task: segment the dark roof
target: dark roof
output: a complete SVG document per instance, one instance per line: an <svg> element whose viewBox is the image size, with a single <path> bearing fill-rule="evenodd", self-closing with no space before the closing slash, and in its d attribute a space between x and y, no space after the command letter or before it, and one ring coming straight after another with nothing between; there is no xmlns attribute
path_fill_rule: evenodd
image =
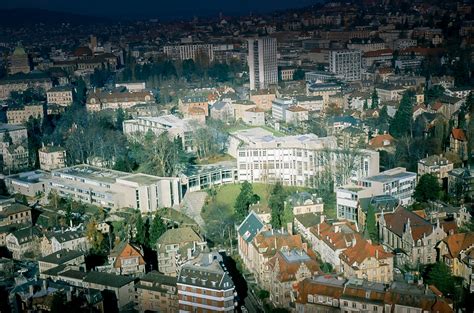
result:
<svg viewBox="0 0 474 313"><path fill-rule="evenodd" d="M360 206L363 212L367 212L370 203L373 206L376 212L379 212L383 210L386 211L392 211L397 207L398 207L400 200L392 196L388 195L380 195L366 198L362 198L359 200Z"/></svg>
<svg viewBox="0 0 474 313"><path fill-rule="evenodd" d="M84 255L84 253L79 251L62 249L64 250L61 250L46 256L38 260L38 261L43 262L54 264L58 264L59 265L77 258Z"/></svg>
<svg viewBox="0 0 474 313"><path fill-rule="evenodd" d="M240 225L238 229L239 235L246 241L250 243L253 239L260 231L264 226L263 222L261 220L258 216L254 211L251 211L247 217L245 219Z"/></svg>
<svg viewBox="0 0 474 313"><path fill-rule="evenodd" d="M296 218L303 226L307 228L313 226L317 225L321 223L321 216L320 214L310 213L306 213L304 214L300 214L295 216L295 220Z"/></svg>
<svg viewBox="0 0 474 313"><path fill-rule="evenodd" d="M117 275L103 272L99 272L93 271L95 272L89 272L85 278L84 277L84 282L90 283L117 288L124 286L134 281L133 277L124 276L122 275Z"/></svg>

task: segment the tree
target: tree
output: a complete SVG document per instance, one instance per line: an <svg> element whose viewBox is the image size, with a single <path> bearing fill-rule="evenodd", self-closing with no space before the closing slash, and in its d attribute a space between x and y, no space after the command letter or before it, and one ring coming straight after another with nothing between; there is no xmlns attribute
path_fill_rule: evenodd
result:
<svg viewBox="0 0 474 313"><path fill-rule="evenodd" d="M363 110L366 111L368 110L368 99L365 99L364 102L363 106Z"/></svg>
<svg viewBox="0 0 474 313"><path fill-rule="evenodd" d="M124 111L121 107L117 110L116 115L116 124L115 128L120 131L123 131L123 123L125 119L125 113Z"/></svg>
<svg viewBox="0 0 474 313"><path fill-rule="evenodd" d="M270 295L269 291L262 289L257 292L257 297L261 300L263 301L264 300L270 297Z"/></svg>
<svg viewBox="0 0 474 313"><path fill-rule="evenodd" d="M281 217L281 222L282 226L285 226L289 224L287 223L292 223L294 219L293 209L291 206L287 205L286 205L283 211L283 213Z"/></svg>
<svg viewBox="0 0 474 313"><path fill-rule="evenodd" d="M102 233L98 230L97 225L97 221L93 217L87 225L86 230L86 236L91 246L92 251L95 253L100 253L104 239L104 237Z"/></svg>
<svg viewBox="0 0 474 313"><path fill-rule="evenodd" d="M321 266L321 271L323 271L325 273L332 273L333 269L332 265L329 263L328 262L324 262Z"/></svg>
<svg viewBox="0 0 474 313"><path fill-rule="evenodd" d="M146 232L145 225L144 221L140 212L138 213L137 214L136 221L135 225L136 231L135 241L139 244L143 246L146 242Z"/></svg>
<svg viewBox="0 0 474 313"><path fill-rule="evenodd" d="M430 174L425 174L421 176L421 177L415 189L414 198L419 202L424 202L438 200L440 195L441 189L440 185L436 177Z"/></svg>
<svg viewBox="0 0 474 313"><path fill-rule="evenodd" d="M366 226L367 232L370 238L373 242L378 242L379 238L378 237L378 232L376 222L375 214L375 210L372 204L369 204L367 212L366 222Z"/></svg>
<svg viewBox="0 0 474 313"><path fill-rule="evenodd" d="M156 213L153 220L150 230L149 246L153 248L156 248L156 244L159 238L166 232L167 228L162 219L159 215L160 214Z"/></svg>
<svg viewBox="0 0 474 313"><path fill-rule="evenodd" d="M412 115L412 102L411 97L409 92L405 92L402 97L399 107L395 115L390 124L390 134L396 138L399 138L406 135L411 135Z"/></svg>
<svg viewBox="0 0 474 313"><path fill-rule="evenodd" d="M279 229L282 225L282 217L284 209L284 203L286 196L283 186L279 181L274 186L271 193L269 200L269 206L271 210L271 224L274 229Z"/></svg>
<svg viewBox="0 0 474 313"><path fill-rule="evenodd" d="M254 196L253 189L252 185L248 181L244 181L241 186L240 192L236 199L235 206L234 205L235 211L235 218L237 223L243 221L248 214L249 207L256 199L252 197Z"/></svg>
<svg viewBox="0 0 474 313"><path fill-rule="evenodd" d="M386 105L384 105L381 109L380 111L378 120L380 124L383 124L388 122L389 120L388 110Z"/></svg>
<svg viewBox="0 0 474 313"><path fill-rule="evenodd" d="M304 70L301 69L301 68L297 68L299 69L296 69L293 75L293 80L301 80L305 79L305 74Z"/></svg>
<svg viewBox="0 0 474 313"><path fill-rule="evenodd" d="M379 97L377 92L375 88L374 89L371 96L372 104L371 102L371 107L372 109L376 109L378 107L379 103Z"/></svg>
<svg viewBox="0 0 474 313"><path fill-rule="evenodd" d="M11 136L8 130L6 130L3 136L3 141L4 143L8 143L10 145L14 144L13 143L12 137Z"/></svg>
<svg viewBox="0 0 474 313"><path fill-rule="evenodd" d="M446 295L449 294L453 294L455 287L455 281L450 269L445 263L441 262L437 262L437 263L433 265L427 276L427 283L431 285L435 285L442 293Z"/></svg>

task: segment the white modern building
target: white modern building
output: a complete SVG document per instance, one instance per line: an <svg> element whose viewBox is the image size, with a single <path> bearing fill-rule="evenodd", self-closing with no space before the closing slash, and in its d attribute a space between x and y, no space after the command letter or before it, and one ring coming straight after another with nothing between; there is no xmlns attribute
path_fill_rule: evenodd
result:
<svg viewBox="0 0 474 313"><path fill-rule="evenodd" d="M138 117L135 119L123 121L123 131L125 135L144 134L151 130L155 135L159 135L166 131L167 131L169 136L173 139L179 137L182 141L183 149L187 151L193 151L194 147L192 142L193 132L198 125L193 119L181 119L173 115L163 115L165 116L153 117Z"/></svg>
<svg viewBox="0 0 474 313"><path fill-rule="evenodd" d="M349 81L356 81L361 79L361 50L346 50L331 50L329 55L330 71L335 74L342 76L344 80Z"/></svg>
<svg viewBox="0 0 474 313"><path fill-rule="evenodd" d="M284 185L314 187L333 179L335 185L339 186L358 179L379 174L379 153L367 150L347 151L339 148L335 137L324 137L320 138L313 134L308 134L293 136L275 137L261 129L255 129L243 131L231 135L229 149L235 149L237 157L238 175L240 181L259 182L272 182L281 181Z"/></svg>
<svg viewBox="0 0 474 313"><path fill-rule="evenodd" d="M77 165L79 166L70 167L53 171L51 179L49 183L49 188L57 192L59 196L67 198L69 197L77 201L88 203L113 209L130 208L136 209L144 213L151 212L163 207L172 207L179 204L182 198L179 178L167 177L160 177L139 173L133 174L85 165Z"/></svg>
<svg viewBox="0 0 474 313"><path fill-rule="evenodd" d="M372 195L390 195L400 200L403 205L411 204L417 181L417 174L412 172L408 172L405 168L397 167L372 176L363 178L359 180L359 186L371 189L372 191Z"/></svg>
<svg viewBox="0 0 474 313"><path fill-rule="evenodd" d="M248 39L248 60L250 83L250 90L261 89L265 89L270 86L278 83L277 47L277 42L276 38L267 37L263 38L258 38Z"/></svg>

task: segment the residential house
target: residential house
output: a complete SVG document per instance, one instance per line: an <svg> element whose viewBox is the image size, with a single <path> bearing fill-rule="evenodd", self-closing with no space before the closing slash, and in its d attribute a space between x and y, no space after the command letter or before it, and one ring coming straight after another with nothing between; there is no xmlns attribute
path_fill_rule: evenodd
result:
<svg viewBox="0 0 474 313"><path fill-rule="evenodd" d="M153 94L149 91L135 92L116 90L110 92L97 90L89 94L86 101L86 106L88 111L95 112L107 109L116 110L120 108L123 109L127 109L139 104L147 103L151 103L155 101Z"/></svg>
<svg viewBox="0 0 474 313"><path fill-rule="evenodd" d="M247 124L253 126L265 126L265 112L264 110L257 107L254 107L249 109L244 112L243 113L242 121Z"/></svg>
<svg viewBox="0 0 474 313"><path fill-rule="evenodd" d="M454 164L449 160L445 157L441 155L432 155L418 161L418 178L426 174L430 174L436 177L438 181L442 186L447 187L448 181L449 172L453 170Z"/></svg>
<svg viewBox="0 0 474 313"><path fill-rule="evenodd" d="M194 258L206 248L206 242L190 227L184 227L180 228L168 229L158 240L156 244L157 249L158 269L161 273L170 276L177 276L181 265Z"/></svg>
<svg viewBox="0 0 474 313"><path fill-rule="evenodd" d="M353 278L364 279L370 282L375 282L387 284L393 281L393 254L386 252L381 245L373 244L367 240L363 239L361 235L355 235L355 244L341 252L340 256L341 264L341 268L346 278Z"/></svg>
<svg viewBox="0 0 474 313"><path fill-rule="evenodd" d="M452 195L459 197L469 197L472 199L474 196L474 172L469 168L454 168L448 175L448 192Z"/></svg>
<svg viewBox="0 0 474 313"><path fill-rule="evenodd" d="M309 111L306 109L297 105L294 105L287 108L285 114L285 123L290 124L298 125L302 122L304 122L308 121L309 117Z"/></svg>
<svg viewBox="0 0 474 313"><path fill-rule="evenodd" d="M436 245L436 248L438 252L439 260L442 261L450 267L453 275L459 277L463 277L463 283L472 294L474 291L474 275L473 271L474 265L474 235L473 231L468 233L462 233L450 235L445 238Z"/></svg>
<svg viewBox="0 0 474 313"><path fill-rule="evenodd" d="M49 146L44 146L38 150L39 159L40 163L40 169L47 171L50 171L66 167L66 149L62 148L58 146L51 146L47 145Z"/></svg>
<svg viewBox="0 0 474 313"><path fill-rule="evenodd" d="M50 89L46 92L47 98L47 103L50 104L54 104L62 106L70 106L73 102L73 88L69 86L57 86L59 87L54 87Z"/></svg>
<svg viewBox="0 0 474 313"><path fill-rule="evenodd" d="M317 252L321 257L321 261L330 264L337 271L341 271L340 253L346 249L352 246L356 243L356 234L358 229L356 224L348 221L335 222L333 221L325 221L310 229L311 235L310 240L313 250Z"/></svg>
<svg viewBox="0 0 474 313"><path fill-rule="evenodd" d="M123 241L116 245L110 252L108 258L109 265L112 267L111 272L122 275L141 275L145 273L145 262L142 250L138 247L127 242Z"/></svg>
<svg viewBox="0 0 474 313"><path fill-rule="evenodd" d="M41 254L44 256L62 250L73 250L87 252L89 247L87 238L82 231L64 231L64 232L44 234L41 240Z"/></svg>
<svg viewBox="0 0 474 313"><path fill-rule="evenodd" d="M369 140L369 148L378 151L385 151L391 153L395 152L395 139L389 134L384 134L382 135L378 135L373 138Z"/></svg>
<svg viewBox="0 0 474 313"><path fill-rule="evenodd" d="M227 122L233 121L235 119L235 115L234 108L232 103L227 101L218 101L211 106L210 110L210 114L211 118L222 121Z"/></svg>
<svg viewBox="0 0 474 313"><path fill-rule="evenodd" d="M252 210L237 228L238 246L238 251L241 258L245 267L251 272L256 270L257 266L256 262L257 256L254 254L257 252L253 247L253 241L256 235L260 233L265 227L264 223L258 215Z"/></svg>
<svg viewBox="0 0 474 313"><path fill-rule="evenodd" d="M292 287L297 283L318 273L320 270L319 264L316 259L316 254L310 249L283 249L279 251L271 258L269 260L266 266L269 271L269 275L268 286L262 286L270 292L270 301L277 307L282 307L289 308L291 303L295 301L292 291Z"/></svg>
<svg viewBox="0 0 474 313"><path fill-rule="evenodd" d="M179 109L187 119L187 117L191 118L196 115L204 115L206 118L209 114L209 105L208 98L203 96L185 96L187 97L180 98L178 102Z"/></svg>
<svg viewBox="0 0 474 313"><path fill-rule="evenodd" d="M293 210L293 214L296 216L301 214L312 213L323 213L324 204L321 198L317 198L316 195L305 192L297 192L292 194L288 197L286 201L286 205L290 206Z"/></svg>
<svg viewBox="0 0 474 313"><path fill-rule="evenodd" d="M38 259L39 271L40 275L49 270L56 267L61 266L77 266L77 267L81 266L85 269L85 256L84 252L72 250L67 250L65 249L57 251Z"/></svg>
<svg viewBox="0 0 474 313"><path fill-rule="evenodd" d="M136 293L136 300L139 312L155 311L166 313L174 313L178 311L177 278L164 275L154 271L152 271L141 277L139 282L135 285Z"/></svg>
<svg viewBox="0 0 474 313"><path fill-rule="evenodd" d="M341 277L337 277L329 275L318 275L311 278L307 278L298 283L297 296L295 302L295 312L300 313L337 313L341 312L340 308L340 299L343 293L346 280Z"/></svg>
<svg viewBox="0 0 474 313"><path fill-rule="evenodd" d="M341 312L384 312L385 287L384 284L366 281L359 279L349 279L344 287L344 291L339 301L341 310Z"/></svg>
<svg viewBox="0 0 474 313"><path fill-rule="evenodd" d="M276 95L274 91L270 89L261 89L259 90L255 90L251 92L249 100L254 103L255 103L256 107L265 111L271 110L272 106L272 102L276 97Z"/></svg>
<svg viewBox="0 0 474 313"><path fill-rule="evenodd" d="M458 155L462 161L466 161L468 157L468 139L463 129L457 128L453 128L450 135L449 140L449 146L448 150Z"/></svg>
<svg viewBox="0 0 474 313"><path fill-rule="evenodd" d="M33 226L34 227L30 227L19 229L7 235L5 239L7 248L12 254L13 259L18 260L35 255L39 255L39 249L38 245L39 241L40 231L37 227Z"/></svg>
<svg viewBox="0 0 474 313"><path fill-rule="evenodd" d="M130 304L135 302L135 291L134 282L135 278L128 276L118 275L102 272L97 272L93 271L88 273L83 280L84 287L96 289L104 292L105 290L114 294L117 305L116 306L119 310Z"/></svg>
<svg viewBox="0 0 474 313"><path fill-rule="evenodd" d="M14 224L23 224L32 225L32 209L28 206L19 203L11 202L7 201L7 203L2 203L0 206L0 226L4 226Z"/></svg>
<svg viewBox="0 0 474 313"><path fill-rule="evenodd" d="M26 105L19 107L9 107L7 110L7 118L8 124L23 124L31 118L40 119L41 121L44 117L44 107L41 103L37 105Z"/></svg>

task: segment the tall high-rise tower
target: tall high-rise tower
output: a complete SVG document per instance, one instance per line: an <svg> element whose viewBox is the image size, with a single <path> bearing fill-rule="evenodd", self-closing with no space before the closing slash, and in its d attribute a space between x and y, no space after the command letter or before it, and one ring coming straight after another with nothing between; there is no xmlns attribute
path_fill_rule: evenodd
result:
<svg viewBox="0 0 474 313"><path fill-rule="evenodd" d="M250 81L250 90L260 89L264 89L271 85L278 83L277 51L277 42L276 38L267 37L263 38L248 39L248 61Z"/></svg>

